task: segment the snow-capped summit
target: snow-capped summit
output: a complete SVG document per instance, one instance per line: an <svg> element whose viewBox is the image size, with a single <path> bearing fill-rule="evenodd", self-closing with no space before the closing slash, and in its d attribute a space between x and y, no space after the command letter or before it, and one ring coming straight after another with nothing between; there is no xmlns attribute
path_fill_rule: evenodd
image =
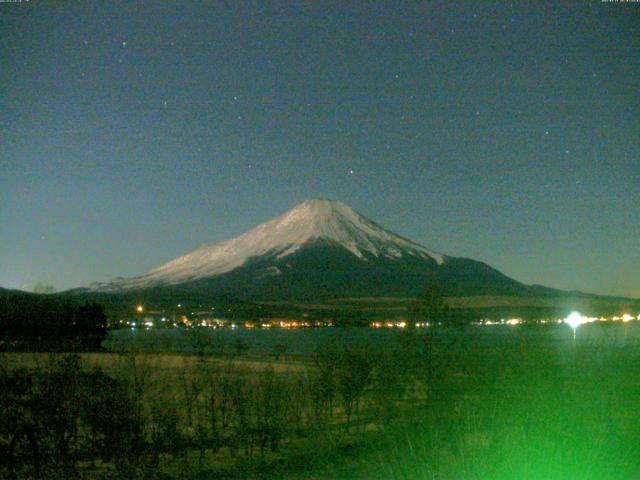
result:
<svg viewBox="0 0 640 480"><path fill-rule="evenodd" d="M400 259L404 257L412 257L434 262L439 265L445 262L446 257L399 236L359 214L343 202L321 199L316 199L303 202L282 215L228 241L203 246L183 256L177 258L141 276L126 280L121 280L93 288L101 290L140 288L178 284L224 274L244 265L251 259L267 256L282 259L319 240L344 248L359 260L366 261L371 258Z"/></svg>

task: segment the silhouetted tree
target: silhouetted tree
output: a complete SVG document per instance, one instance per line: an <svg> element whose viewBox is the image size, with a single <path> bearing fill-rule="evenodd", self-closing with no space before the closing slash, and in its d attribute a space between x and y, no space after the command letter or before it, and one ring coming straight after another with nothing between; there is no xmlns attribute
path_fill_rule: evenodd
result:
<svg viewBox="0 0 640 480"><path fill-rule="evenodd" d="M105 336L107 319L101 306L92 302L81 305L68 299L64 299L54 296L46 296L23 294L18 294L0 298L0 333L5 339L19 343L21 348L36 349L48 348L58 349L62 347L68 348L73 346L88 349L98 348Z"/></svg>
<svg viewBox="0 0 640 480"><path fill-rule="evenodd" d="M340 352L338 366L336 373L336 388L342 399L346 417L345 432L350 428L353 414L358 415L360 410L360 401L367 387L370 382L373 369L373 359L370 351L364 348L360 347L347 346Z"/></svg>
<svg viewBox="0 0 640 480"><path fill-rule="evenodd" d="M457 323L449 308L446 304L439 285L434 282L429 282L423 289L421 296L408 306L408 316L410 321L415 322L428 322L435 325L440 324L447 326L451 326Z"/></svg>

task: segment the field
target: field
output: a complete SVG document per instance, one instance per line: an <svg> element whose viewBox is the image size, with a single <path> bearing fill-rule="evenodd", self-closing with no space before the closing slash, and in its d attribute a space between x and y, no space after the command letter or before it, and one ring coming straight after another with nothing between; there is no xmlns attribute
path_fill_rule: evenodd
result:
<svg viewBox="0 0 640 480"><path fill-rule="evenodd" d="M212 356L204 341L193 355L134 349L77 355L12 353L2 355L2 415L0 445L7 460L11 434L26 425L38 443L38 466L26 434L16 441L13 457L18 478L29 478L38 469L42 478L318 478L461 479L640 479L640 345L624 326L590 325L572 339L557 340L557 326L518 327L488 338L461 332L429 333L402 332L383 344L340 342L339 336L323 341L312 355L292 357L281 351L278 357L240 351ZM0 479L10 475L5 461Z"/></svg>

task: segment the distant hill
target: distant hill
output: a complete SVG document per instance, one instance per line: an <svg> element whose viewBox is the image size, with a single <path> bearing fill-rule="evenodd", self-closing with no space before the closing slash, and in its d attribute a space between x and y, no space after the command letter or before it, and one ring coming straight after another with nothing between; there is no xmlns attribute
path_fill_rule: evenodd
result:
<svg viewBox="0 0 640 480"><path fill-rule="evenodd" d="M15 295L23 295L27 296L28 295L35 295L31 292L29 292L20 290L12 289L8 289L0 287L0 297L4 296Z"/></svg>

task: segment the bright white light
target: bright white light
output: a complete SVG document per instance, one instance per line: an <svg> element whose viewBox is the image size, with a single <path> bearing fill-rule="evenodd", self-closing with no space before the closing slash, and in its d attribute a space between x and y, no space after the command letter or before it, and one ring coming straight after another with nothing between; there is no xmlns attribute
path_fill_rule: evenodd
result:
<svg viewBox="0 0 640 480"><path fill-rule="evenodd" d="M624 322L628 322L634 319L633 318L630 314L624 314L622 317L622 321Z"/></svg>
<svg viewBox="0 0 640 480"><path fill-rule="evenodd" d="M575 330L576 328L584 323L586 323L588 319L577 312L572 312L569 316L565 318L564 322L570 326L571 328Z"/></svg>

